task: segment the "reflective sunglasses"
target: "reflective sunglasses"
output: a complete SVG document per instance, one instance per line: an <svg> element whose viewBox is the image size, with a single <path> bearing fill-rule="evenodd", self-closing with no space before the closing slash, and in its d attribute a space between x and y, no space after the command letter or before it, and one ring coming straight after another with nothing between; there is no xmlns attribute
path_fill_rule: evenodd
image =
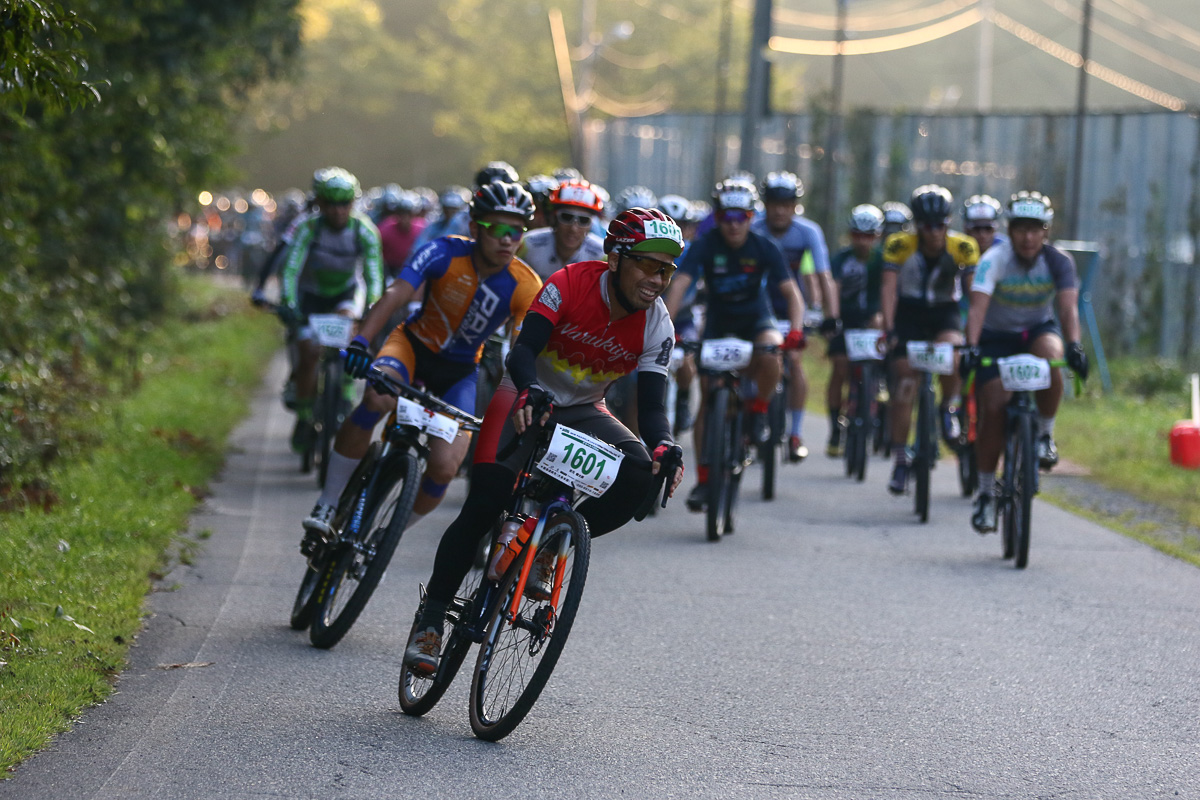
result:
<svg viewBox="0 0 1200 800"><path fill-rule="evenodd" d="M948 224L944 222L922 222L918 224L918 227L928 230L935 231L944 230L948 228Z"/></svg>
<svg viewBox="0 0 1200 800"><path fill-rule="evenodd" d="M557 216L558 222L563 225L571 225L591 228L593 220L590 216L583 214L575 214L565 211L558 211Z"/></svg>
<svg viewBox="0 0 1200 800"><path fill-rule="evenodd" d="M487 232L489 236L497 240L508 237L518 242L522 237L526 227L496 222L477 221L476 224L482 229Z"/></svg>
<svg viewBox="0 0 1200 800"><path fill-rule="evenodd" d="M633 262L634 266L648 277L660 276L669 283L678 266L671 262L664 262L648 256L637 255L630 253L624 253L623 257Z"/></svg>
<svg viewBox="0 0 1200 800"><path fill-rule="evenodd" d="M745 210L727 210L722 212L720 218L722 222L731 223L743 223L749 221L753 215L751 211Z"/></svg>

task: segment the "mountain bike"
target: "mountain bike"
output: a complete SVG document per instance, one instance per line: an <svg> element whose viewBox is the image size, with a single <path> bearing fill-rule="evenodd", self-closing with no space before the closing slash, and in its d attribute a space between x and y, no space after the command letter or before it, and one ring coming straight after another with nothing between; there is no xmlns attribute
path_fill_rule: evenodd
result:
<svg viewBox="0 0 1200 800"><path fill-rule="evenodd" d="M972 497L978 488L978 470L977 459L974 445L977 431L977 399L974 392L974 380L972 374L964 385L961 405L957 411L960 423L960 434L956 455L961 492L963 497Z"/></svg>
<svg viewBox="0 0 1200 800"><path fill-rule="evenodd" d="M868 455L868 442L874 439L877 422L878 390L880 377L878 370L883 355L881 351L882 335L878 329L851 329L843 332L847 356L850 363L849 386L844 449L847 476L856 478L861 483L865 478Z"/></svg>
<svg viewBox="0 0 1200 800"><path fill-rule="evenodd" d="M752 450L749 446L744 405L741 371L750 364L754 353L778 353L782 348L777 345L759 345L736 338L707 339L699 344L699 368L708 378L704 440L705 462L709 465L706 508L706 536L709 541L719 541L722 536L734 533L734 513L742 474L752 461Z"/></svg>
<svg viewBox="0 0 1200 800"><path fill-rule="evenodd" d="M582 595L590 560L590 537L586 522L574 508L585 496L601 497L615 478L624 454L607 444L563 425L548 425L538 430L536 443L518 478L511 506L495 526L491 539L494 549L505 526L520 526L529 535L521 551L497 580L489 579L484 569L472 569L448 607L438 669L427 677L402 665L398 689L400 707L407 715L420 716L432 709L448 689L473 642L480 645L470 688L469 709L472 731L481 739L496 741L511 733L530 711L550 677L569 635ZM549 598L528 597L526 588L537 554L548 549L557 556ZM666 505L665 479L678 465L663 465L658 476L647 476L650 489L634 516L639 522L662 493L662 508ZM420 606L415 616L410 638L420 620L426 596L422 586ZM506 459L519 443L519 438L498 457Z"/></svg>
<svg viewBox="0 0 1200 800"><path fill-rule="evenodd" d="M1067 366L1066 360L1047 360L1031 354L1021 354L998 359L983 358L981 366L998 365L1002 387L1013 394L1006 406L1004 431L1005 441L1002 476L998 482L997 509L1002 518L1001 528L1004 559L1013 558L1015 567L1022 570L1027 566L1031 535L1032 498L1039 492L1039 479L1036 440L1038 414L1034 393L1051 386L1051 369ZM1081 386L1081 380L1075 375L1077 394Z"/></svg>
<svg viewBox="0 0 1200 800"><path fill-rule="evenodd" d="M937 465L939 450L939 427L937 419L937 405L933 381L933 374L944 375L952 374L955 370L954 345L950 343L915 341L908 341L907 354L910 367L922 374L918 394L917 427L910 460L915 486L914 511L922 523L928 522L931 475L931 470Z"/></svg>
<svg viewBox="0 0 1200 800"><path fill-rule="evenodd" d="M320 544L311 556L295 599L290 622L295 630L309 629L311 644L326 649L333 647L351 629L382 577L407 524L429 453L427 443L429 436L452 442L461 431L478 431L480 420L414 387L400 382L373 367L366 378L380 391L397 397L397 410L387 421L381 441L373 442L340 497L332 525L334 538Z"/></svg>
<svg viewBox="0 0 1200 800"><path fill-rule="evenodd" d="M313 434L309 437L310 445L302 456L302 471L307 472L315 464L317 468L317 481L319 488L324 486L330 453L338 431L353 405L347 394L348 383L344 373L344 362L340 351L349 344L354 331L354 320L337 314L308 315L307 325L312 329L315 341L322 349L318 366L317 385L313 409Z"/></svg>

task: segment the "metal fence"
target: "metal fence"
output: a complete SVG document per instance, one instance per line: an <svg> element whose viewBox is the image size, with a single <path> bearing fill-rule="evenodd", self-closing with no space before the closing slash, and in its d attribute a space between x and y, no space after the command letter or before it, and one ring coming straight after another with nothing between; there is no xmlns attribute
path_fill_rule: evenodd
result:
<svg viewBox="0 0 1200 800"><path fill-rule="evenodd" d="M1083 166L1077 239L1098 243L1102 255L1089 284L1107 349L1121 353L1150 353L1193 361L1200 359L1200 267L1196 263L1200 216L1200 118L1186 113L1091 114L1085 119ZM880 114L860 111L845 118L843 144L835 158L832 216L825 213L827 153L821 144L826 121L815 114L771 117L764 123L756 156L759 173L786 168L799 174L808 188L804 199L813 218L843 220L852 204L906 199L913 187L932 181L946 186L959 198L985 192L1003 199L1020 188L1039 189L1057 201L1061 235L1065 235L1077 119L1064 114ZM657 191L707 199L714 178L736 168L740 151L739 116L665 115L591 122L584 128L589 176L615 192L626 185L643 184Z"/></svg>

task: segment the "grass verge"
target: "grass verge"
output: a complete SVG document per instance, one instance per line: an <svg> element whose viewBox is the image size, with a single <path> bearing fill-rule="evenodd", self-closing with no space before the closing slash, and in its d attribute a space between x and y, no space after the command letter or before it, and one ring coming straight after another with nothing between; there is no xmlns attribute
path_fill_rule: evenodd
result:
<svg viewBox="0 0 1200 800"><path fill-rule="evenodd" d="M141 625L145 597L155 576L166 570L168 551L179 550L188 515L223 462L226 437L245 413L264 366L277 345L273 320L249 309L240 293L222 290L198 279L184 289L190 300L181 320L168 323L149 336L141 359L139 387L83 422L94 429L96 445L85 455L52 471L50 509L32 508L0 515L0 767L6 771L65 729L84 707L105 699Z"/></svg>

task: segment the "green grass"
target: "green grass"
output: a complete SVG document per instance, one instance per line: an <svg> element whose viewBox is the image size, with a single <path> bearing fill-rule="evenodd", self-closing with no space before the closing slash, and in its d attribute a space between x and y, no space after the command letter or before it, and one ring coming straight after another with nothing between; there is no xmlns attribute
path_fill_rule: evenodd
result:
<svg viewBox="0 0 1200 800"><path fill-rule="evenodd" d="M155 579L168 568L168 552L187 560L201 545L180 534L205 485L223 463L226 437L245 412L264 365L278 342L270 316L253 312L238 295L196 280L185 287L190 299L182 320L166 325L147 338L139 387L126 398L114 398L92 419L81 421L95 428L97 445L84 457L56 466L50 484L57 501L47 512L37 508L0 515L0 767L7 769L45 744L87 706L105 699L141 624L145 597Z"/></svg>

